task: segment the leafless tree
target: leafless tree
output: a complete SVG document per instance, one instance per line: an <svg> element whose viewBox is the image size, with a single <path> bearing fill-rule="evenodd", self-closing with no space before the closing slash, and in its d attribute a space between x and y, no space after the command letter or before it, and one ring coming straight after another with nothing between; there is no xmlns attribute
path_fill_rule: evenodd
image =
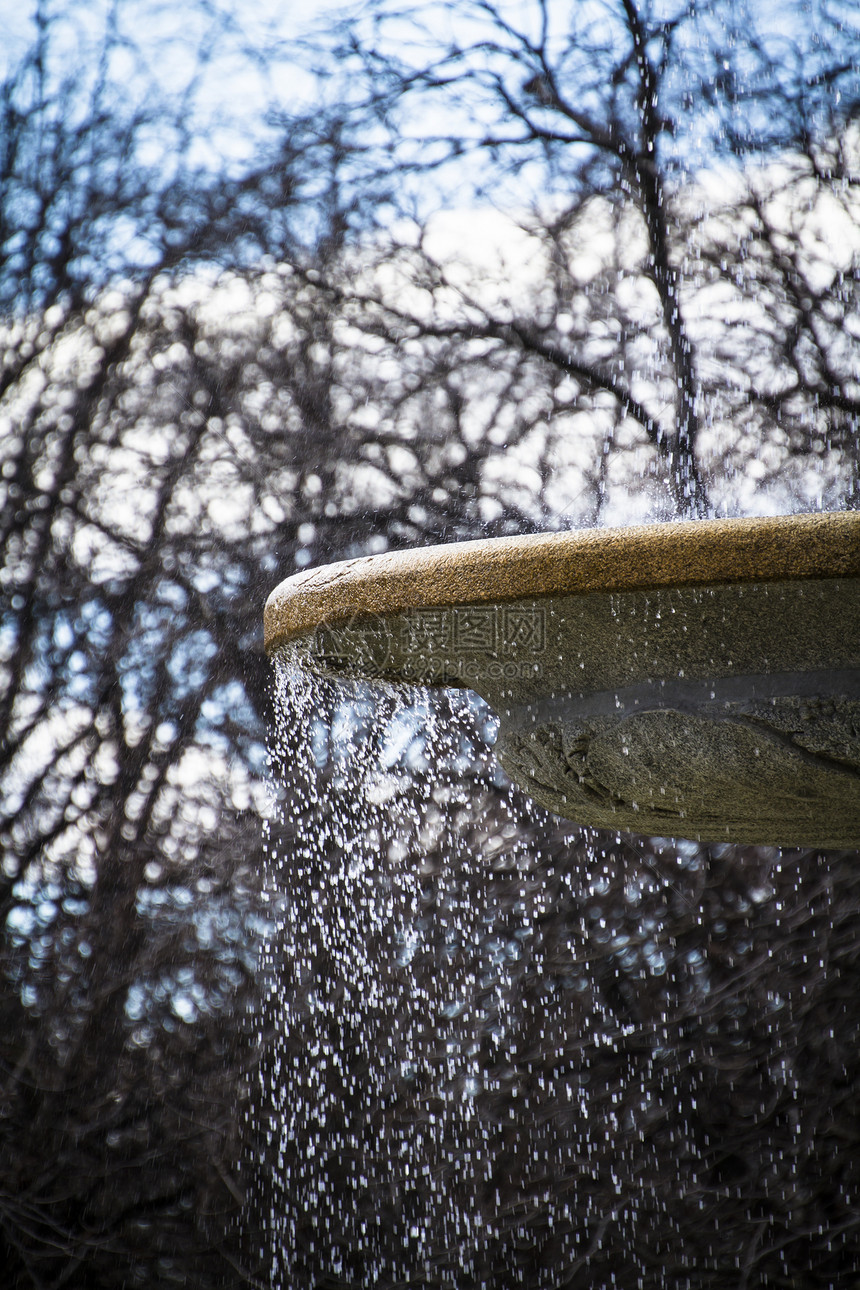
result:
<svg viewBox="0 0 860 1290"><path fill-rule="evenodd" d="M406 276L424 290L420 302L380 289L368 292L383 309L370 318L413 339L460 340L458 364L527 373L517 398L556 467L578 463L582 497L569 496L570 519L592 522L614 480L651 476L650 514L660 517L769 506L856 505L857 492L857 150L857 32L855 19L828 2L782 16L779 31L756 8L734 3L659 5L631 0L565 7L541 0L514 8L489 2L396 9L380 0L342 28L335 47L352 111L348 138L376 138L375 192L388 184L389 215L376 237L410 264ZM472 211L476 236L493 239L492 206L499 207L529 232L513 253L509 290L487 294L484 263L467 286L452 276L424 234L433 205ZM514 259L521 253L543 260L537 285ZM759 497L782 471L784 489L767 503ZM542 523L558 523L558 497Z"/></svg>
<svg viewBox="0 0 860 1290"><path fill-rule="evenodd" d="M164 346L157 313L173 272L221 246L229 260L237 241L217 232L227 180L190 164L193 137L180 101L124 99L116 68L128 70L129 47L110 24L94 62L70 58L69 35L43 5L37 8L34 39L0 86L0 297L2 301L2 512L2 699L0 705L2 980L0 1231L4 1277L10 1285L217 1283L240 1279L248 1264L236 1231L243 1184L237 1175L243 1102L258 1038L245 1013L253 1000L263 913L260 902L260 784L266 702L256 589L248 588L250 548L232 553L198 512L216 498L220 458L233 459L222 429L209 437L198 390L179 390L167 409L171 370L157 376ZM150 161L155 135L172 151L172 168Z"/></svg>

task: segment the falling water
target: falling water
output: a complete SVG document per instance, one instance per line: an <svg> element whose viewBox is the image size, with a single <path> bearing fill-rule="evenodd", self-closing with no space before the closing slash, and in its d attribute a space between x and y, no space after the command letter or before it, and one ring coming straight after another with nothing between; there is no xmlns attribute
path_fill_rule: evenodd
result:
<svg viewBox="0 0 860 1290"><path fill-rule="evenodd" d="M270 947L267 1020L276 1035L260 1090L270 1181L266 1212L275 1287L594 1287L848 1285L860 1264L860 1171L857 1166L860 1013L855 1002L860 943L855 924L860 874L848 855L676 843L589 833L543 815L503 780L488 749L487 713L468 695L406 688L388 692L310 679L283 657L278 661L278 727L273 756L282 810L269 841L270 879L282 895L282 919Z"/></svg>

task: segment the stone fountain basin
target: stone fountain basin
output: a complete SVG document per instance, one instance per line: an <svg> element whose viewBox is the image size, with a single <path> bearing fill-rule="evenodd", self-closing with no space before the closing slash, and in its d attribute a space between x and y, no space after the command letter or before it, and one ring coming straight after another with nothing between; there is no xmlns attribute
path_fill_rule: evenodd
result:
<svg viewBox="0 0 860 1290"><path fill-rule="evenodd" d="M565 532L446 545L345 561L290 577L270 595L265 612L265 645L270 655L289 644L301 667L321 675L473 689L489 703L500 719L496 752L507 773L542 806L584 825L691 839L790 846L853 847L860 845L860 513L827 513Z"/></svg>

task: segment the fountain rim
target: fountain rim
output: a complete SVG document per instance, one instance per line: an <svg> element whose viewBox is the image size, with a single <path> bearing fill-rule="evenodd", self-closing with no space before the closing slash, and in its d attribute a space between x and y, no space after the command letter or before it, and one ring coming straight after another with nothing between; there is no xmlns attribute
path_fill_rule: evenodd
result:
<svg viewBox="0 0 860 1290"><path fill-rule="evenodd" d="M370 555L321 566L287 577L270 594L264 612L264 647L268 654L321 626L333 626L359 618L386 616L410 611L576 595L646 591L664 588L860 577L860 512L817 512L792 515L694 520L619 527L560 531L459 542Z"/></svg>

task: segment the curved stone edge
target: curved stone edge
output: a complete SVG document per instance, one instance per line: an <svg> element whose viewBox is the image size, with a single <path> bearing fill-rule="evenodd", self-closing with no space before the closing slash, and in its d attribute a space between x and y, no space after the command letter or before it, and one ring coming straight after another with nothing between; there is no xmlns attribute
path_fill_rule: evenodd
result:
<svg viewBox="0 0 860 1290"><path fill-rule="evenodd" d="M403 612L416 607L431 609L561 595L648 590L661 587L773 581L783 579L837 578L860 575L860 512L829 513L691 521L607 529L578 530L464 542L368 556L316 568L287 578L269 595L264 614L264 644L268 653L321 625L342 623L356 616L376 616Z"/></svg>

